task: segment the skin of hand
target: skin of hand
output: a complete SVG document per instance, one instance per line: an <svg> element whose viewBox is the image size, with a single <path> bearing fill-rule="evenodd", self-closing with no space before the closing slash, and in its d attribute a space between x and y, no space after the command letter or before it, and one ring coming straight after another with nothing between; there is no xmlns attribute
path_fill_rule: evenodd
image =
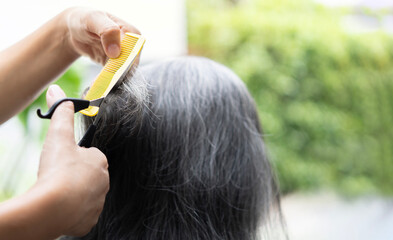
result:
<svg viewBox="0 0 393 240"><path fill-rule="evenodd" d="M80 147L75 143L74 132L74 110L72 102L65 102L58 106L52 118L42 152L40 162L37 182L28 192L21 196L5 202L0 205L0 239L53 239L61 235L82 236L89 232L96 223L104 205L105 197L109 189L109 182L108 165L105 155L96 148L86 148ZM47 92L48 108L57 100L66 97L61 88L53 84Z"/></svg>
<svg viewBox="0 0 393 240"><path fill-rule="evenodd" d="M78 236L85 235L96 223L104 205L105 197L109 189L109 179L107 159L103 153L94 147L88 148L79 147L75 142L74 131L74 108L72 102L65 102L57 108L52 118L51 122L41 155L37 183L45 184L45 182L50 181L59 182L60 195L66 196L62 211L68 211L67 218L63 219L62 225L67 226L62 233L73 236ZM65 93L56 85L52 85L47 92L47 101L49 109L57 100L66 97Z"/></svg>
<svg viewBox="0 0 393 240"><path fill-rule="evenodd" d="M108 57L117 57L120 53L120 41L125 32L140 33L136 28L122 20L105 12L84 8L75 7L67 9L58 15L24 39L12 46L0 52L0 124L4 122L27 106L53 80L65 70L73 62L82 55L88 56L93 60L103 65Z"/></svg>
<svg viewBox="0 0 393 240"><path fill-rule="evenodd" d="M73 133L73 105L69 101L60 105L52 117L51 123L41 156L37 182L29 191L20 196L0 204L0 239L53 239L61 235L70 235L81 236L88 232L96 222L104 204L105 195L109 187L106 157L96 148L85 149L76 145ZM84 8L71 8L64 11L27 37L14 45L0 52L0 124L7 120L25 107L54 79L81 55L85 55L102 64L108 57L116 57L119 53L120 40L124 32L140 33L134 27L107 13ZM47 94L48 105L52 105L56 99L66 96L58 87L52 87Z"/></svg>
<svg viewBox="0 0 393 240"><path fill-rule="evenodd" d="M70 35L69 39L76 53L88 56L95 61L104 65L108 55L111 59L117 57L120 53L120 47L119 43L123 35L127 32L140 33L136 28L130 25L121 19L114 16L108 13L99 11L93 11L87 8L75 8L70 10L67 20L67 24Z"/></svg>

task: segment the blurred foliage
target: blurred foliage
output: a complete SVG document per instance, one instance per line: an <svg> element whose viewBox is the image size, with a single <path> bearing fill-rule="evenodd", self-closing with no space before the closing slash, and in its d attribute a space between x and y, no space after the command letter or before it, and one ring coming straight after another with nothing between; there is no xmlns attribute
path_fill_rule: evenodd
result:
<svg viewBox="0 0 393 240"><path fill-rule="evenodd" d="M11 198L11 196L12 198L14 194L3 190L4 189L0 189L2 190L0 193L0 202L6 201L7 200Z"/></svg>
<svg viewBox="0 0 393 240"><path fill-rule="evenodd" d="M329 9L310 0L285 0L267 1L259 0L229 1L219 0L213 1L188 1L188 12L189 50L191 54L207 56L228 66L236 72L246 83L257 103L270 156L276 166L282 191L288 193L297 190L314 190L322 188L333 188L347 195L371 193L393 194L393 127L393 39L382 31L364 34L350 34L345 32L340 24L341 17L347 13L350 9Z"/></svg>
<svg viewBox="0 0 393 240"><path fill-rule="evenodd" d="M64 91L68 97L76 97L74 98L80 97L80 92L82 80L80 72L81 72L81 67L73 65L70 69L65 72L54 84L59 85ZM29 117L34 113L34 117L38 117L36 114L37 109L40 108L44 113L48 110L46 103L46 90L39 97L35 99L33 103L28 106L28 107L18 114L18 118L21 122L25 130L26 134L30 131ZM46 133L46 130L49 125L49 121L42 120L44 121L42 127L41 131L37 131L41 133L39 137L41 142Z"/></svg>

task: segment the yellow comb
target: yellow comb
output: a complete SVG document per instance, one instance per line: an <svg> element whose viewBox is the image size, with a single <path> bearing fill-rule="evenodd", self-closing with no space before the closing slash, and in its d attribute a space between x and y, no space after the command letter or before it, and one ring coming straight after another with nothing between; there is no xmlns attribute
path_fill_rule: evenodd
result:
<svg viewBox="0 0 393 240"><path fill-rule="evenodd" d="M104 67L95 80L86 94L84 99L89 101L94 100L105 97L111 90L115 86L117 82L125 76L133 64L136 58L139 54L145 42L145 38L139 35L130 33L126 33L121 42L121 52L118 58L112 58L108 60ZM98 113L99 107L91 106L88 108L80 111L80 113L89 116L94 116Z"/></svg>

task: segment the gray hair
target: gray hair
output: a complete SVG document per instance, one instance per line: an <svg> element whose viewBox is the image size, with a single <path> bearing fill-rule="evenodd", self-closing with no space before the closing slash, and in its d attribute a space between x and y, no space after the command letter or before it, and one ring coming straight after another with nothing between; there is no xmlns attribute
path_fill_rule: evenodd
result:
<svg viewBox="0 0 393 240"><path fill-rule="evenodd" d="M108 95L98 114L99 124L93 144L105 153L108 159L111 185L101 217L91 232L81 239L202 239L251 240L260 238L260 226L270 226L274 215L281 217L278 189L271 165L266 156L266 152L255 104L243 82L229 69L208 59L193 57L186 57L148 65L141 68ZM86 119L86 126L94 119Z"/></svg>

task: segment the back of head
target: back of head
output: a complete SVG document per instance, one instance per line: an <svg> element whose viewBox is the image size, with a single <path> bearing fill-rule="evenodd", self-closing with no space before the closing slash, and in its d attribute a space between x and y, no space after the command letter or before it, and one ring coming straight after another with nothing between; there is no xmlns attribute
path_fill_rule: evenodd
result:
<svg viewBox="0 0 393 240"><path fill-rule="evenodd" d="M93 145L102 150L108 158L111 185L102 214L97 225L84 239L180 239L258 239L258 227L264 224L268 224L272 207L278 204L277 190L270 165L266 157L255 105L245 86L239 78L227 68L208 59L188 57L163 62L142 67L139 74L125 80L122 85L108 96L101 108L98 117L100 121ZM141 91L135 93L135 83L141 82L141 75L146 79L149 100L145 102L136 97Z"/></svg>

